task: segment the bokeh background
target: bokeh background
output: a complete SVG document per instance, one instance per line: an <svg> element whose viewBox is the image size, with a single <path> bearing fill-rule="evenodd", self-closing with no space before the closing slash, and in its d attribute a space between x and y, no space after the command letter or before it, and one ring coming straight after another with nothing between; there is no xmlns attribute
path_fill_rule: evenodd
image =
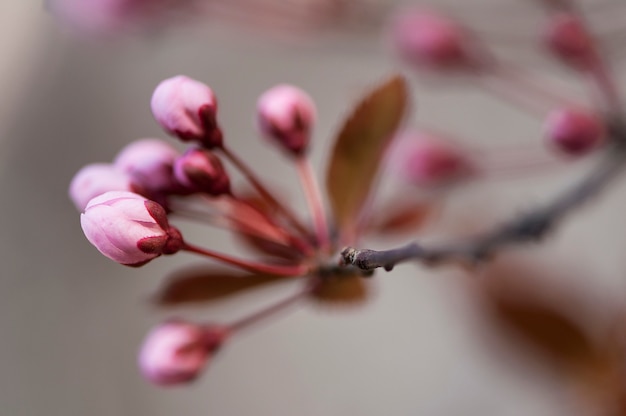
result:
<svg viewBox="0 0 626 416"><path fill-rule="evenodd" d="M297 282L275 284L203 306L161 310L149 301L164 280L179 269L207 263L186 253L158 260L140 269L124 268L101 256L83 237L77 213L66 195L72 175L86 163L110 160L125 143L143 137L165 137L150 115L149 100L156 83L167 77L182 73L211 84L220 99L220 117L228 142L265 177L293 198L296 209L306 213L291 165L257 136L252 121L257 96L279 81L297 84L311 93L320 108L312 158L322 178L332 134L357 98L369 87L402 67L384 45L377 19L356 30L341 30L341 25L316 36L266 31L244 22L214 18L140 34L95 38L69 29L49 15L40 2L5 1L0 4L0 231L0 414L9 416L214 415L538 415L571 414L582 409L571 389L534 358L492 334L476 295L476 278L457 268L430 269L419 265L404 265L389 273L379 273L371 283L367 303L329 306L312 301L241 334L222 351L202 378L186 388L158 389L143 381L136 367L136 352L147 330L169 315L214 321L229 321L287 294ZM624 219L626 184L616 183L607 194L575 215L544 244L505 255L528 266L528 285L534 284L535 270L541 269L557 287L576 293L577 307L600 319L624 303L626 223ZM464 186L438 198L440 211L415 238L474 232L545 200L586 171L586 161L521 178L500 179ZM441 126L488 145L527 143L541 148L541 123L474 89L451 83L433 89L414 82L414 105L409 123ZM525 48L499 42L501 33L514 27L514 35L533 33L535 12L527 2L506 2L510 9L489 15L491 2L447 1L448 5L486 30L503 51L534 70L545 72L554 82L568 87L573 80ZM199 227L188 231L194 240L237 254L242 249L222 233ZM372 248L389 247L397 242L374 241ZM617 66L621 81L626 80L623 66Z"/></svg>

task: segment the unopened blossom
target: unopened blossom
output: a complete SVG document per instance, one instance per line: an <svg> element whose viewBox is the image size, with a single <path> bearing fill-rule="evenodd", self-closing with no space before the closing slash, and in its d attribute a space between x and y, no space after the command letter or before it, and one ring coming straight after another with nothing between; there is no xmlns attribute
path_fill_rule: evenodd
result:
<svg viewBox="0 0 626 416"><path fill-rule="evenodd" d="M387 159L391 169L404 180L410 183L421 186L435 186L444 184L471 173L472 167L470 162L461 148L443 138L428 133L416 132L404 133L397 139Z"/></svg>
<svg viewBox="0 0 626 416"><path fill-rule="evenodd" d="M459 25L451 19L434 11L407 10L398 14L392 22L391 37L393 45L401 56L410 63L418 65L423 65L439 69L463 67L468 64L471 52L469 48L469 34Z"/></svg>
<svg viewBox="0 0 626 416"><path fill-rule="evenodd" d="M170 191L176 189L178 185L173 174L173 165L176 159L181 154L173 147L164 141L157 139L142 139L133 142L126 146L118 153L113 162L115 167L131 176L135 182L139 184L145 189L156 192Z"/></svg>
<svg viewBox="0 0 626 416"><path fill-rule="evenodd" d="M156 88L152 95L151 104L152 111L155 118L165 131L185 141L196 141L208 148L220 147L222 143L222 134L217 124L217 100L212 90L205 84L185 76L180 75L162 81Z"/></svg>
<svg viewBox="0 0 626 416"><path fill-rule="evenodd" d="M135 193L110 191L103 194L91 200L87 205L84 212L81 216L81 226L86 237L99 251L107 257L123 265L136 266L142 265L162 254L172 254L178 251L182 245L182 237L177 229L169 225L164 208L157 203Z"/></svg>
<svg viewBox="0 0 626 416"><path fill-rule="evenodd" d="M308 94L299 88L285 84L281 84L274 87L262 94L257 103L257 121L261 133L278 144L288 152L297 155L303 154L306 150L310 139L312 128L316 119L316 110L314 102Z"/></svg>
<svg viewBox="0 0 626 416"><path fill-rule="evenodd" d="M588 66L593 58L594 42L579 16L567 13L555 14L550 20L545 35L546 45L551 52L563 61L576 67L584 67Z"/></svg>
<svg viewBox="0 0 626 416"><path fill-rule="evenodd" d="M91 199L109 191L126 191L140 193L141 189L132 179L129 175L117 169L112 164L98 163L87 165L80 169L74 176L69 187L69 195L76 208L82 212L85 208Z"/></svg>
<svg viewBox="0 0 626 416"><path fill-rule="evenodd" d="M158 326L151 331L144 342L139 355L139 366L145 378L158 385L168 386L187 383L196 379L207 365L213 354L221 345L227 336L227 329L220 326L209 326L199 325L178 320L172 320Z"/></svg>
<svg viewBox="0 0 626 416"><path fill-rule="evenodd" d="M174 167L175 176L179 183L194 192L205 192L211 195L216 196L230 192L230 180L219 158L213 153L204 149L190 149L176 160Z"/></svg>
<svg viewBox="0 0 626 416"><path fill-rule="evenodd" d="M575 156L585 154L600 145L604 138L605 134L605 128L600 118L596 115L587 111L573 108L563 108L555 110L548 115L545 124L545 129L547 137L551 145L566 154Z"/></svg>

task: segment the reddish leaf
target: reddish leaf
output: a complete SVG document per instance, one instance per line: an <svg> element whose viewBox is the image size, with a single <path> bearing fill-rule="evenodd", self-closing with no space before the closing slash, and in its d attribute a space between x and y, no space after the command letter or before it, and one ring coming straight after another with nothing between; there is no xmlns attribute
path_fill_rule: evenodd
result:
<svg viewBox="0 0 626 416"><path fill-rule="evenodd" d="M248 246L263 254L287 260L298 260L302 258L302 252L295 248L293 244L286 245L278 243L261 238L256 237L253 235L240 233L236 236ZM239 196L238 199L256 210L267 218L272 218L275 211L264 199L258 196L250 194L243 194L243 196Z"/></svg>
<svg viewBox="0 0 626 416"><path fill-rule="evenodd" d="M411 233L423 225L433 210L432 206L423 202L407 203L396 203L379 210L368 226L368 232L382 235L389 234L398 234Z"/></svg>
<svg viewBox="0 0 626 416"><path fill-rule="evenodd" d="M359 305L365 302L369 297L369 289L367 280L360 275L343 274L325 277L323 280L312 294L312 297L320 303L332 305Z"/></svg>
<svg viewBox="0 0 626 416"><path fill-rule="evenodd" d="M554 281L548 269L524 262L509 262L491 267L483 281L488 308L504 330L526 342L529 347L557 366L567 368L594 365L599 356L597 343L585 327L584 311L571 308L577 301L566 290L550 287L549 282Z"/></svg>
<svg viewBox="0 0 626 416"><path fill-rule="evenodd" d="M401 122L407 105L407 87L403 77L395 76L368 94L359 104L344 124L335 142L326 178L326 185L336 223L341 230L350 230L368 196L377 176L379 165L385 152Z"/></svg>
<svg viewBox="0 0 626 416"><path fill-rule="evenodd" d="M204 268L194 268L181 271L166 280L158 292L153 298L153 302L158 306L167 307L175 306L184 304L209 302L237 294L253 288L283 280L279 277L260 274L249 274L218 270L208 270Z"/></svg>
<svg viewBox="0 0 626 416"><path fill-rule="evenodd" d="M242 234L246 235L250 235L276 243L285 246L290 246L292 242L291 236L274 222L271 217L253 206L248 204L244 201L231 201L228 207L230 211L229 216L226 218L231 222L232 226Z"/></svg>
<svg viewBox="0 0 626 416"><path fill-rule="evenodd" d="M302 252L292 246L287 246L252 236L243 234L237 234L238 239L247 246L262 254L290 261L293 263L299 261L303 256Z"/></svg>

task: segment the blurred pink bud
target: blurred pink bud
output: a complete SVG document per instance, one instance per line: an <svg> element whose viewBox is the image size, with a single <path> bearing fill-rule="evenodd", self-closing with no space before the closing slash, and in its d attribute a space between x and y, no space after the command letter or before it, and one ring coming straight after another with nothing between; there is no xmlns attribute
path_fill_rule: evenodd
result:
<svg viewBox="0 0 626 416"><path fill-rule="evenodd" d="M404 59L413 64L430 66L437 69L466 67L469 62L470 54L468 41L470 35L459 25L454 21L433 11L410 10L399 13L392 22L391 39L395 48Z"/></svg>
<svg viewBox="0 0 626 416"><path fill-rule="evenodd" d="M391 169L403 179L410 183L421 186L434 186L443 185L472 173L472 168L471 164L461 148L443 138L419 132L409 132L396 139L387 159Z"/></svg>
<svg viewBox="0 0 626 416"><path fill-rule="evenodd" d="M594 50L593 41L580 18L571 14L557 14L551 20L548 29L545 35L545 41L549 49L558 57L567 63L579 67L586 67L593 60Z"/></svg>
<svg viewBox="0 0 626 416"><path fill-rule="evenodd" d="M96 197L108 191L124 191L140 193L142 189L134 183L129 175L116 169L112 164L97 163L84 166L78 171L73 178L70 184L69 191L69 196L78 210L82 212L92 198Z"/></svg>
<svg viewBox="0 0 626 416"><path fill-rule="evenodd" d="M99 35L116 34L121 31L131 31L140 28L150 21L158 17L164 10L163 1L129 0L48 0L49 9L68 25L82 32Z"/></svg>
<svg viewBox="0 0 626 416"><path fill-rule="evenodd" d="M193 191L200 192L205 192L211 195L216 196L230 192L230 180L220 160L216 155L209 151L204 149L190 149L176 160L174 167L175 176L179 183Z"/></svg>
<svg viewBox="0 0 626 416"><path fill-rule="evenodd" d="M173 320L157 326L149 333L141 349L139 356L139 366L145 378L154 383L163 386L168 386L190 382L197 378L206 366L213 354L222 344L228 336L227 328L219 326L202 326L177 320Z"/></svg>
<svg viewBox="0 0 626 416"><path fill-rule="evenodd" d="M140 266L163 254L173 254L182 248L183 241L180 232L175 228L169 225L166 213L162 206L139 195L131 192L125 192L109 191L91 200L87 205L84 212L81 216L81 226L86 237L102 254L119 263L131 266Z"/></svg>
<svg viewBox="0 0 626 416"><path fill-rule="evenodd" d="M175 76L161 82L154 91L151 102L151 106L154 117L167 132L178 137L184 141L196 141L208 148L220 147L222 143L222 133L217 124L217 102L213 92L208 86L200 82L184 76Z"/></svg>
<svg viewBox="0 0 626 416"><path fill-rule="evenodd" d="M127 173L133 178L134 182L139 184L145 189L159 193L165 191L170 191L177 188L177 183L173 174L173 165L176 159L180 154L177 150L164 141L156 139L143 139L131 143L125 147L119 152L114 161L114 165L120 170Z"/></svg>
<svg viewBox="0 0 626 416"><path fill-rule="evenodd" d="M261 95L257 104L257 119L260 131L267 137L275 141L290 153L300 155L306 151L310 138L313 125L316 119L316 110L314 102L308 94L299 88L290 85L282 84L270 89Z"/></svg>
<svg viewBox="0 0 626 416"><path fill-rule="evenodd" d="M559 150L566 154L575 156L587 153L601 144L605 135L605 127L601 120L597 115L581 110L570 108L563 108L552 111L548 116L545 123L545 129L549 142Z"/></svg>

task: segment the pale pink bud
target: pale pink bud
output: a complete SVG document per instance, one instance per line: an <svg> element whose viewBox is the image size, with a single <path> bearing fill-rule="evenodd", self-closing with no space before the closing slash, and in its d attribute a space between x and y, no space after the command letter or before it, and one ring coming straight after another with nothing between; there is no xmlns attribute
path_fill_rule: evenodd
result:
<svg viewBox="0 0 626 416"><path fill-rule="evenodd" d="M289 85L283 84L274 87L262 94L257 103L257 119L259 128L262 134L275 141L291 154L300 155L306 151L310 139L312 127L316 119L316 108L314 102L308 94L299 88Z"/></svg>
<svg viewBox="0 0 626 416"><path fill-rule="evenodd" d="M140 266L163 254L173 254L182 248L183 241L179 231L169 225L166 213L162 206L139 195L131 192L121 192L111 191L103 194L91 200L87 205L84 212L81 216L81 226L86 237L102 254L119 263L131 266Z"/></svg>
<svg viewBox="0 0 626 416"><path fill-rule="evenodd" d="M128 174L118 170L111 164L97 163L84 166L76 173L71 182L69 188L69 196L78 210L82 212L85 208L91 199L109 191L126 191L139 193L143 191L132 179Z"/></svg>
<svg viewBox="0 0 626 416"><path fill-rule="evenodd" d="M139 356L139 366L145 378L154 383L163 386L170 386L190 382L197 378L209 362L212 356L226 339L228 332L227 328L219 326L204 326L177 320L173 320L157 326L149 333L141 349Z"/></svg>
<svg viewBox="0 0 626 416"><path fill-rule="evenodd" d="M204 149L190 149L175 161L174 172L178 182L192 191L197 192L204 192L216 196L230 192L230 180L220 160L216 155L209 151Z"/></svg>
<svg viewBox="0 0 626 416"><path fill-rule="evenodd" d="M134 182L139 184L145 189L159 193L163 191L170 191L176 189L178 185L173 174L173 165L176 159L180 154L177 150L167 143L161 140L155 139L143 139L131 143L122 149L118 154L114 160L114 165L120 170L127 173L133 178Z"/></svg>
<svg viewBox="0 0 626 416"><path fill-rule="evenodd" d="M387 159L391 169L403 179L410 183L421 186L434 186L443 185L472 173L472 166L462 149L443 138L428 134L417 132L415 133L407 133L396 139Z"/></svg>
<svg viewBox="0 0 626 416"><path fill-rule="evenodd" d="M154 117L167 132L178 137L184 141L196 141L208 148L218 147L222 145L222 134L216 120L217 106L217 101L212 90L206 85L200 82L184 76L175 76L161 82L154 91L151 102L151 106Z"/></svg>
<svg viewBox="0 0 626 416"><path fill-rule="evenodd" d="M558 57L567 63L579 67L585 67L590 64L593 59L594 52L593 40L579 17L571 14L557 14L550 20L547 32L545 34L545 42L549 49Z"/></svg>
<svg viewBox="0 0 626 416"><path fill-rule="evenodd" d="M392 23L391 34L393 45L404 59L413 64L429 66L437 69L466 67L469 62L471 54L469 48L469 33L451 19L432 11L409 10L398 14Z"/></svg>
<svg viewBox="0 0 626 416"><path fill-rule="evenodd" d="M117 30L123 29L130 21L134 21L138 18L132 5L136 0L48 0L48 4L52 12L68 24L79 30L99 34L111 33Z"/></svg>
<svg viewBox="0 0 626 416"><path fill-rule="evenodd" d="M549 142L559 150L566 154L575 156L587 153L601 144L605 135L605 128L600 118L596 115L583 110L568 108L563 108L552 111L548 116L545 123L545 130Z"/></svg>

